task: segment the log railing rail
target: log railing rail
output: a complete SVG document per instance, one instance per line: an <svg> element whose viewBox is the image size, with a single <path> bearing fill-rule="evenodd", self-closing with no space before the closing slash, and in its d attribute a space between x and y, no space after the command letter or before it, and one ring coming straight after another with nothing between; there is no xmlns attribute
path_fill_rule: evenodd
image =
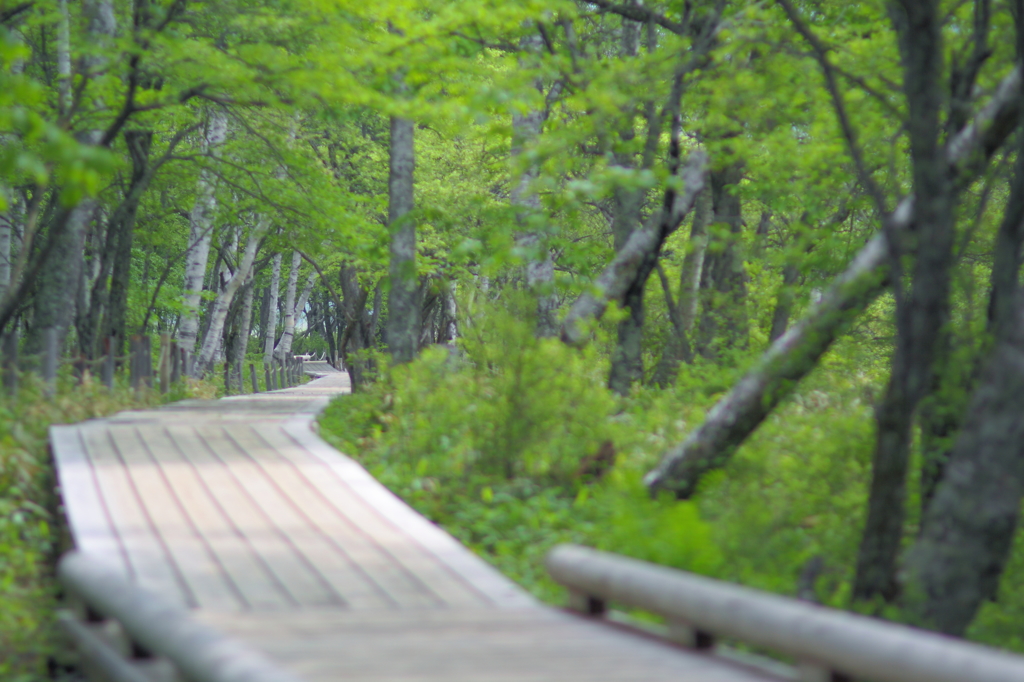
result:
<svg viewBox="0 0 1024 682"><path fill-rule="evenodd" d="M934 633L764 592L617 555L573 545L562 545L550 551L546 563L551 576L570 591L570 607L594 616L605 614L609 602L662 615L668 622L670 638L680 644L700 649L711 649L715 638L728 638L795 658L803 681L871 680L877 682L1005 682L1024 679L1024 657Z"/></svg>
<svg viewBox="0 0 1024 682"><path fill-rule="evenodd" d="M58 625L86 660L87 669L96 677L117 682L152 682L163 679L180 680L184 682L298 682L298 678L278 667L262 654L194 619L187 610L133 584L116 571L88 555L73 551L63 557L58 566L58 577L68 595L83 608L63 610L58 615Z"/></svg>

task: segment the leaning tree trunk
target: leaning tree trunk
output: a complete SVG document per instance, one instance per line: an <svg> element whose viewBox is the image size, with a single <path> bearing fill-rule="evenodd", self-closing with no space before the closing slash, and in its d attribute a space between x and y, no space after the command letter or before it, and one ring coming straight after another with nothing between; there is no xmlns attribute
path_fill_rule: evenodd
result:
<svg viewBox="0 0 1024 682"><path fill-rule="evenodd" d="M666 238L675 231L692 208L697 196L705 187L707 158L703 151L695 150L690 155L686 163L679 167L677 156L670 164L673 174L678 174L683 182L684 190L678 193L672 188L666 190L663 203L652 215L641 229L634 231L627 242L593 283L574 303L562 324L561 337L564 343L574 346L584 345L589 338L590 326L602 317L612 300L622 304L631 288L641 279L649 275ZM674 154L679 152L677 143Z"/></svg>
<svg viewBox="0 0 1024 682"><path fill-rule="evenodd" d="M210 322L200 351L195 363L194 376L201 377L213 368L216 353L221 344L225 321L235 295L242 284L250 275L260 241L269 227L269 220L263 220L254 229L247 242L243 257L235 271L216 298L210 314Z"/></svg>
<svg viewBox="0 0 1024 682"><path fill-rule="evenodd" d="M646 475L645 482L652 492L664 489L671 490L679 497L691 496L703 474L725 465L739 446L814 367L833 342L864 309L885 289L889 258L886 238L879 233L867 244L804 317L771 345L761 359L707 415L705 421L682 442L667 451L658 466ZM1015 68L1003 81L994 97L966 128L948 143L946 157L947 171L959 188L967 185L983 171L988 162L1018 125L1021 112L1021 69ZM890 217L889 233L902 238L911 230L915 217L913 196L904 199Z"/></svg>
<svg viewBox="0 0 1024 682"><path fill-rule="evenodd" d="M196 347L199 324L199 313L204 280L210 252L214 214L216 209L215 175L203 169L198 180L196 199L190 217L189 245L186 261L184 284L183 311L178 331L177 340L180 347L190 352ZM210 112L203 142L204 152L213 156L217 147L225 141L227 132L227 118L225 112L218 108L213 108Z"/></svg>
<svg viewBox="0 0 1024 682"><path fill-rule="evenodd" d="M284 328L282 336L274 350L274 357L279 361L283 361L290 351L295 325L295 304L297 291L299 271L302 263L302 258L300 252L294 251L286 288L284 308Z"/></svg>
<svg viewBox="0 0 1024 682"><path fill-rule="evenodd" d="M278 318L280 277L283 255L279 253L274 255L271 270L271 279L267 303L268 309L268 315L265 329L264 352L264 364L270 365L273 356L276 338L276 331Z"/></svg>
<svg viewBox="0 0 1024 682"><path fill-rule="evenodd" d="M389 192L390 266L391 288L388 299L387 344L393 362L399 364L411 361L416 356L419 326L419 311L416 259L416 226L411 214L414 202L414 124L410 119L391 117Z"/></svg>

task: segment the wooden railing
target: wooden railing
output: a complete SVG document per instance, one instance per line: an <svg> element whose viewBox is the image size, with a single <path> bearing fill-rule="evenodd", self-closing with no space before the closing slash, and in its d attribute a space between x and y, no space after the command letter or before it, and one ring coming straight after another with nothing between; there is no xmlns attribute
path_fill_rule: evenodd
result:
<svg viewBox="0 0 1024 682"><path fill-rule="evenodd" d="M58 624L80 655L83 667L92 679L115 682L298 682L298 678L276 666L262 654L194 619L187 610L134 585L121 575L90 556L72 551L60 559L58 575L72 606L58 612Z"/></svg>
<svg viewBox="0 0 1024 682"><path fill-rule="evenodd" d="M668 621L668 635L673 641L693 648L711 650L717 638L726 638L779 653L797 660L800 681L871 680L875 682L1007 682L1024 679L1024 657L1008 653L942 635L771 594L608 553L565 544L552 550L546 561L551 576L570 591L570 607L596 617L605 614L609 602L662 615Z"/></svg>

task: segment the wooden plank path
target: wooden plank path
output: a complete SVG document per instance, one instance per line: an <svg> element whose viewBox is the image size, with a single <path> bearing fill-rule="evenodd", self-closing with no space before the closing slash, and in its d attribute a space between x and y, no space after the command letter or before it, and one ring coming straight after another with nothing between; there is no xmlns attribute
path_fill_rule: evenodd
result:
<svg viewBox="0 0 1024 682"><path fill-rule="evenodd" d="M297 388L212 401L185 401L156 410L136 411L50 430L66 517L77 550L98 559L132 582L190 609L196 619L259 650L288 671L309 682L336 680L451 682L561 680L750 682L778 679L765 672L669 645L656 639L542 605L381 486L360 465L334 450L315 434L313 419L332 396L348 390L347 375L308 363L306 369L323 377Z"/></svg>

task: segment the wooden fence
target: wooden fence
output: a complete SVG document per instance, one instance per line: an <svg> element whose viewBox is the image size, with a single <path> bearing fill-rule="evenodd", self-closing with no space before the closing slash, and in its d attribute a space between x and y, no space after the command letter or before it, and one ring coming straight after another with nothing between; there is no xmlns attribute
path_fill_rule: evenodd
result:
<svg viewBox="0 0 1024 682"><path fill-rule="evenodd" d="M58 612L58 626L80 654L85 671L91 678L113 682L154 682L158 680L179 680L183 682L298 682L298 678L276 666L261 653L195 620L188 611L130 583L120 574L90 556L71 551L63 557L58 566L58 577L67 594L70 608Z"/></svg>

